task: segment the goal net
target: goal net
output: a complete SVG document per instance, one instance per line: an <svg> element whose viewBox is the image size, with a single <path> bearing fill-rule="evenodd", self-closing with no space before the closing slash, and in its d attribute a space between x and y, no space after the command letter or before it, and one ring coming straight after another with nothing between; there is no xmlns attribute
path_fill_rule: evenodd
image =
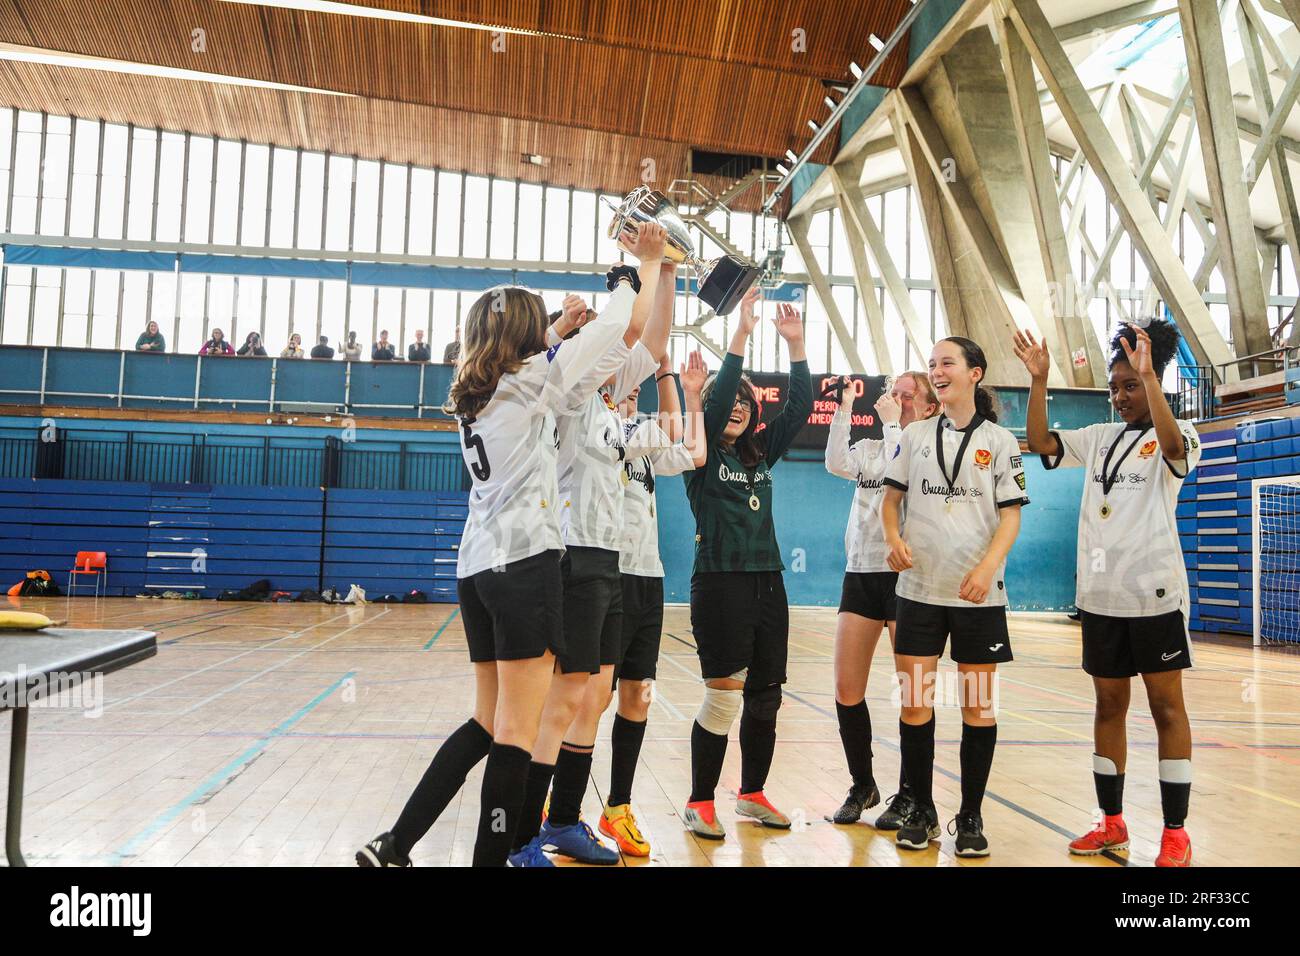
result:
<svg viewBox="0 0 1300 956"><path fill-rule="evenodd" d="M1252 552L1253 636L1255 644L1300 644L1300 475L1254 479L1252 487Z"/></svg>

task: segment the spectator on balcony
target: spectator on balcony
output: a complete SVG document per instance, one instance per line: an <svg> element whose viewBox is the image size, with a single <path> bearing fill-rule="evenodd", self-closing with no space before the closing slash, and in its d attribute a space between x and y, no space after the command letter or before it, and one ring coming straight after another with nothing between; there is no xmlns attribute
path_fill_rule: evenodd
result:
<svg viewBox="0 0 1300 956"><path fill-rule="evenodd" d="M357 339L356 331L351 331L347 333L347 341L343 348L344 358L349 361L359 361L361 357L362 348Z"/></svg>
<svg viewBox="0 0 1300 956"><path fill-rule="evenodd" d="M452 340L445 348L443 362L446 364L456 364L459 358L460 352L460 344L459 340Z"/></svg>
<svg viewBox="0 0 1300 956"><path fill-rule="evenodd" d="M292 358L299 359L304 358L304 351L301 344L301 336L297 333L293 333L290 337L287 345L280 354L280 358Z"/></svg>
<svg viewBox="0 0 1300 956"><path fill-rule="evenodd" d="M372 345L372 350L371 361L393 361L395 358L395 350L388 338L388 330L382 330L378 341Z"/></svg>
<svg viewBox="0 0 1300 956"><path fill-rule="evenodd" d="M146 329L137 339L134 350L148 352L164 352L166 348L165 340L159 329L157 322L150 320Z"/></svg>
<svg viewBox="0 0 1300 956"><path fill-rule="evenodd" d="M238 351L237 355L241 357L265 357L267 353L260 338L260 334L254 331L247 334L245 342Z"/></svg>
<svg viewBox="0 0 1300 956"><path fill-rule="evenodd" d="M408 361L415 362L426 362L430 361L430 351L428 346L424 341L424 333L422 329L418 329L414 332L415 342L408 347Z"/></svg>
<svg viewBox="0 0 1300 956"><path fill-rule="evenodd" d="M235 352L232 347L224 337L223 331L219 328L213 328L210 339L202 346L199 355L231 355Z"/></svg>
<svg viewBox="0 0 1300 956"><path fill-rule="evenodd" d="M334 349L328 345L328 337L323 335L319 337L318 344L311 349L310 357L313 359L332 359L335 353Z"/></svg>

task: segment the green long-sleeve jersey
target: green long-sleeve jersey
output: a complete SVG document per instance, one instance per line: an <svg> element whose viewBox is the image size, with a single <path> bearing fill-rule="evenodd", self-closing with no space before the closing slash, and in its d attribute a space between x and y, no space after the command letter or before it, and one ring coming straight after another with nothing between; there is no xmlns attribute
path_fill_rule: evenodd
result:
<svg viewBox="0 0 1300 956"><path fill-rule="evenodd" d="M776 537L772 501L772 467L786 453L813 408L812 384L807 361L792 362L785 407L777 418L767 424L760 437L766 454L754 468L747 468L730 448L722 444L721 437L731 415L741 379L742 358L727 353L704 408L704 427L709 450L706 465L685 475L688 496L696 522L695 572L784 570ZM751 495L759 500L757 511L751 507Z"/></svg>

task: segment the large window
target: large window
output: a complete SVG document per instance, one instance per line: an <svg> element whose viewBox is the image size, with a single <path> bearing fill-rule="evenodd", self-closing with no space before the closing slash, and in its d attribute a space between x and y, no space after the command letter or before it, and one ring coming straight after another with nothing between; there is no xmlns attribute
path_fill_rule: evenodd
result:
<svg viewBox="0 0 1300 956"><path fill-rule="evenodd" d="M354 253L361 261L409 256L519 263L525 273L537 261L592 272L621 256L606 233L613 195L287 148L9 109L0 111L0 214L9 233L206 246L302 250L305 258L337 262ZM198 274L165 267L166 255L146 272L113 268L64 268L5 263L0 291L0 343L130 348L149 319L157 321L173 351L195 352L218 326L236 346L255 330L274 354L297 331L308 348L323 334L337 347L349 330L358 336L365 356L381 328L403 353L420 328L436 359L454 338L477 290L375 287L333 278L286 276L269 267L251 275ZM867 255L885 325L885 342L877 348L858 289L852 237L837 207L812 215L808 229L810 250L833 288L829 303L807 290L808 355L816 371L849 371L857 354L868 371L896 371L925 364L906 337L902 313L883 281L882 265ZM1122 231L1105 270L1095 263L1118 219L1099 181L1085 169L1069 189L1071 200L1081 203L1072 264L1086 300L1082 306L1099 341L1107 340L1118 320L1117 303L1130 312L1155 301L1144 262ZM909 186L866 197L866 207L880 229L918 321L936 338L947 333L919 204ZM706 217L709 228L725 245L757 259L780 243L787 275L806 271L801 256L776 219L716 207ZM1173 233L1188 272L1201 278L1214 322L1232 340L1222 273L1202 266L1206 242L1203 216L1185 212ZM1289 316L1297 293L1292 250L1272 244L1264 252L1273 327ZM714 318L672 337L674 362L702 343L725 352L735 317ZM753 336L748 362L759 370L778 370L789 366L784 346L766 320ZM680 327L708 313L694 296L679 295L674 309ZM723 254L724 247L698 230L695 247L705 259ZM558 308L563 293L546 293L547 305ZM1068 164L1055 156L1058 177Z"/></svg>

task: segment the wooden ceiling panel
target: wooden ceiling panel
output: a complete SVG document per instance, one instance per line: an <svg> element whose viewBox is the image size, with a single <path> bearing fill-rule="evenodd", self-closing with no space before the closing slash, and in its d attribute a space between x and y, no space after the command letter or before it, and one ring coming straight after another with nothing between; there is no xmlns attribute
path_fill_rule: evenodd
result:
<svg viewBox="0 0 1300 956"><path fill-rule="evenodd" d="M775 158L804 147L810 136L806 120L826 117L824 81L849 83L848 62L871 60L870 33L887 36L910 7L910 0L502 0L368 0L362 5L538 31L543 35L518 35L207 0L145 0L86 3L82 0L0 0L0 41L44 49L277 82L352 94L342 97L0 62L0 80L5 104L237 138L577 186L621 190L637 178L643 158L655 159L663 176L686 176L690 148ZM895 85L905 68L905 50L896 50L874 81ZM521 152L538 152L551 160L545 168L521 165ZM827 162L834 153L834 136L813 157ZM190 48L194 29L205 31L205 51ZM807 46L793 50L796 29L804 31Z"/></svg>

